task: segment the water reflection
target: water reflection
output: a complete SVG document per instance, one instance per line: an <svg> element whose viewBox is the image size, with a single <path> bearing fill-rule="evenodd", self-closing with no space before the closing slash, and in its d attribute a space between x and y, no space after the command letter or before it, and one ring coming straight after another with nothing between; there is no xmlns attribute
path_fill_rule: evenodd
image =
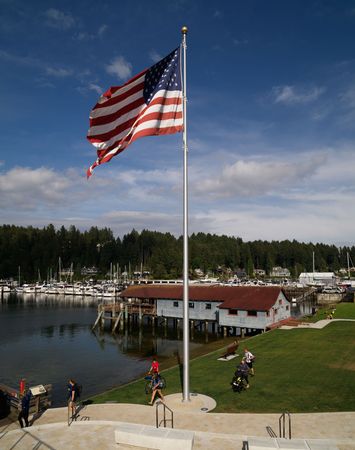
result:
<svg viewBox="0 0 355 450"><path fill-rule="evenodd" d="M66 401L66 384L69 377L76 379L84 386L84 398L118 385L126 383L140 376L149 369L152 355L157 355L160 360L182 352L182 331L171 326L163 327L153 327L151 323L144 323L141 327L134 323L113 335L110 330L92 333L91 328L97 316L97 300L67 296L17 295L4 295L0 304L0 359L1 363L0 382L16 388L21 378L26 378L29 385L46 384L53 384L53 399L56 406L64 405ZM207 335L195 330L191 350L204 344ZM216 335L208 334L208 340L217 339Z"/></svg>

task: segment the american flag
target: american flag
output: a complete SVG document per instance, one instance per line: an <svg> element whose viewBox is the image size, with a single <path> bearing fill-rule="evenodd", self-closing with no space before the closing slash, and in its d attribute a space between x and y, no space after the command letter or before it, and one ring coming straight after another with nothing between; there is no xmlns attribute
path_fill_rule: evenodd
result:
<svg viewBox="0 0 355 450"><path fill-rule="evenodd" d="M113 157L121 152L136 139L144 136L166 134L171 134L182 131L183 127L181 70L180 59L180 46L153 66L137 75L120 87L112 87L102 95L90 114L90 126L87 138L97 149L97 159L87 171L87 176L91 177L94 167L109 161Z"/></svg>

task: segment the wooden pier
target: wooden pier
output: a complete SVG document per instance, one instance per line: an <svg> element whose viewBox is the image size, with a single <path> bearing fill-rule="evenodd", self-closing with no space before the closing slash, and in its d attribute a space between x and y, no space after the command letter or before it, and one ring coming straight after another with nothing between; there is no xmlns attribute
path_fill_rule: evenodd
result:
<svg viewBox="0 0 355 450"><path fill-rule="evenodd" d="M37 414L42 411L50 407L52 403L52 384L42 386L45 388L45 392L31 397L30 406L30 413ZM16 415L16 419L19 411L19 406L21 399L20 391L3 384L0 384L0 391L6 396L9 409L9 415Z"/></svg>
<svg viewBox="0 0 355 450"><path fill-rule="evenodd" d="M133 322L142 323L145 317L147 317L154 323L157 316L156 313L156 309L155 304L135 302L125 302L121 301L108 304L100 304L98 307L98 315L92 328L93 332L97 327L104 329L107 321L113 333L118 329L116 328L122 329L129 323Z"/></svg>

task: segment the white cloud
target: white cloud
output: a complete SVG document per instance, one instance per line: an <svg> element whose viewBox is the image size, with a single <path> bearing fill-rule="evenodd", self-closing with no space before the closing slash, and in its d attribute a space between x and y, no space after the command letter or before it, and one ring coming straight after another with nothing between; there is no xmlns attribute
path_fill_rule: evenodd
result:
<svg viewBox="0 0 355 450"><path fill-rule="evenodd" d="M50 66L46 63L40 60L27 55L23 56L14 55L4 51L0 51L0 59L11 63L16 65L21 66L32 68L42 71L45 75L54 77L61 78L67 77L73 75L73 71L68 69L58 67L54 67ZM46 83L45 79L40 81L44 81L41 84L43 87Z"/></svg>
<svg viewBox="0 0 355 450"><path fill-rule="evenodd" d="M293 86L286 85L284 86L279 86L273 87L272 91L272 95L275 103L282 103L287 105L304 104L317 100L325 91L325 87L314 87L306 89L297 88Z"/></svg>
<svg viewBox="0 0 355 450"><path fill-rule="evenodd" d="M98 38L102 38L106 32L108 28L108 25L104 24L98 28L97 32L89 33L85 31L81 31L76 34L74 38L80 41L84 41L93 40Z"/></svg>
<svg viewBox="0 0 355 450"><path fill-rule="evenodd" d="M111 64L106 65L106 70L109 74L117 76L119 79L123 80L127 78L131 75L132 71L132 66L130 63L126 61L124 57L120 56L117 56L117 57L113 59L110 63Z"/></svg>
<svg viewBox="0 0 355 450"><path fill-rule="evenodd" d="M46 18L46 25L47 25L53 28L61 29L66 30L73 27L75 25L75 21L71 14L69 13L65 13L59 10L54 8L49 8L44 14Z"/></svg>
<svg viewBox="0 0 355 450"><path fill-rule="evenodd" d="M149 52L149 56L152 61L153 62L155 63L159 61L163 58L156 50L152 50Z"/></svg>
<svg viewBox="0 0 355 450"><path fill-rule="evenodd" d="M59 78L64 78L72 75L72 71L67 69L61 68L46 67L46 74L50 76L53 76Z"/></svg>
<svg viewBox="0 0 355 450"><path fill-rule="evenodd" d="M248 44L248 40L246 39L233 39L233 41L232 41L235 46L247 45Z"/></svg>
<svg viewBox="0 0 355 450"><path fill-rule="evenodd" d="M308 204L295 208L293 203L289 206L280 207L276 206L261 204L248 206L244 204L232 209L215 208L202 213L194 214L191 220L190 232L198 231L239 236L246 240L291 240L295 239L302 242L315 242L334 243L338 242L341 235L343 240L354 244L353 223L355 219L355 209L350 210L346 220L341 220L347 207L347 203L343 202L332 208L328 205Z"/></svg>
<svg viewBox="0 0 355 450"><path fill-rule="evenodd" d="M181 226L182 222L181 215L176 212L172 214L169 213L149 211L134 211L124 210L122 211L111 211L103 215L102 219L104 223L110 223L110 226L117 231L121 235L131 231L133 227L138 231L145 229L164 232L168 231L176 235L182 234Z"/></svg>
<svg viewBox="0 0 355 450"><path fill-rule="evenodd" d="M104 24L100 26L97 33L98 36L101 37L104 35L108 28L108 25Z"/></svg>
<svg viewBox="0 0 355 450"><path fill-rule="evenodd" d="M0 204L2 208L9 207L27 209L34 209L43 204L50 206L59 205L66 200L67 193L66 191L70 184L70 180L65 176L54 172L53 170L42 167L37 169L33 169L20 167L16 167L5 173L0 173Z"/></svg>
<svg viewBox="0 0 355 450"><path fill-rule="evenodd" d="M348 107L353 108L355 108L355 86L350 86L346 91L342 93L340 97L342 102Z"/></svg>
<svg viewBox="0 0 355 450"><path fill-rule="evenodd" d="M98 85L93 83L90 83L88 88L90 89L88 90L92 90L96 92L100 95L103 93L103 89Z"/></svg>
<svg viewBox="0 0 355 450"><path fill-rule="evenodd" d="M283 190L297 183L314 174L320 165L324 163L327 158L323 155L317 155L305 161L286 162L278 160L273 161L267 160L239 160L231 164L225 166L219 174L214 167L213 174L195 185L194 189L197 195L204 194L222 198L235 197L251 197L268 195L276 190Z"/></svg>
<svg viewBox="0 0 355 450"><path fill-rule="evenodd" d="M0 59L19 65L31 67L38 67L42 68L43 67L43 63L37 59L29 56L22 56L14 55L2 50L0 50Z"/></svg>
<svg viewBox="0 0 355 450"><path fill-rule="evenodd" d="M284 156L271 156L267 159L259 155L236 160L232 152L215 152L212 158L196 156L190 160L189 181L190 198L189 227L190 233L199 231L240 236L245 240L262 239L270 240L295 239L302 241L327 242L354 241L353 226L355 219L355 180L353 176L355 153L352 145L342 148L330 148L299 152L291 156L285 152ZM121 236L135 228L140 231L145 228L180 235L182 231L182 176L180 163L176 162L167 169L137 170L127 170L123 167L106 165L97 169L94 177L87 181L83 172L72 169L62 172L43 167L35 169L19 167L8 170L3 166L0 171L0 204L3 222L37 226L42 226L51 222L58 226L73 224L83 229L104 224Z"/></svg>

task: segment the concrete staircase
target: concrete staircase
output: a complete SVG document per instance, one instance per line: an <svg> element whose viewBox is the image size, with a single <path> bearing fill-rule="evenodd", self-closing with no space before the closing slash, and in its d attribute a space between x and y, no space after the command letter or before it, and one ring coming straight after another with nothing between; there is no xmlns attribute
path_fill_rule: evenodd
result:
<svg viewBox="0 0 355 450"><path fill-rule="evenodd" d="M285 450L339 450L334 441L326 439L290 439L290 440L282 438L267 438L251 437L247 439L246 449L251 450L270 450L274 449Z"/></svg>

